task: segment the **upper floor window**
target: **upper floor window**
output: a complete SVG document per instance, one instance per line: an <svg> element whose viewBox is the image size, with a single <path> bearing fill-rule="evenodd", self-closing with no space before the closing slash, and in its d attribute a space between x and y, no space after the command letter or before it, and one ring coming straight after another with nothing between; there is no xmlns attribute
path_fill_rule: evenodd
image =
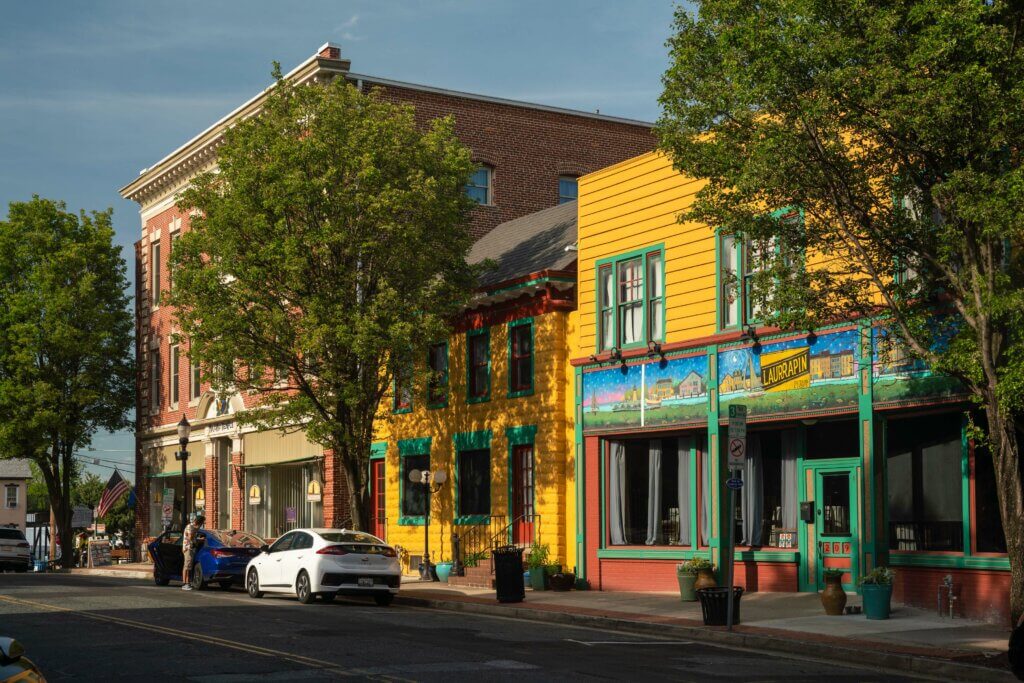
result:
<svg viewBox="0 0 1024 683"><path fill-rule="evenodd" d="M578 178L571 176L560 176L558 183L558 204L562 204L568 202L578 200Z"/></svg>
<svg viewBox="0 0 1024 683"><path fill-rule="evenodd" d="M744 243L742 239L735 235L719 235L719 327L723 329L732 328L757 322L762 317L764 312L759 304L755 302L754 291L755 278L762 269L766 268L776 249L775 240Z"/></svg>
<svg viewBox="0 0 1024 683"><path fill-rule="evenodd" d="M161 366L159 349L152 349L150 352L150 376L149 380L150 396L150 404L151 412L155 414L159 411L161 403L160 390L160 380Z"/></svg>
<svg viewBox="0 0 1024 683"><path fill-rule="evenodd" d="M199 398L201 393L201 379L200 366L196 361L192 360L190 363L190 400L195 400Z"/></svg>
<svg viewBox="0 0 1024 683"><path fill-rule="evenodd" d="M532 319L519 320L509 324L509 397L515 397L529 394L533 392L534 373L533 328Z"/></svg>
<svg viewBox="0 0 1024 683"><path fill-rule="evenodd" d="M444 405L447 400L448 374L448 345L446 341L429 346L428 355L428 367L431 372L428 382L428 407L438 407Z"/></svg>
<svg viewBox="0 0 1024 683"><path fill-rule="evenodd" d="M14 508L18 507L19 497L19 487L15 484L9 484L5 486L5 508Z"/></svg>
<svg viewBox="0 0 1024 683"><path fill-rule="evenodd" d="M407 364L395 371L393 398L393 406L392 408L394 412L411 412L412 405L413 369L411 365Z"/></svg>
<svg viewBox="0 0 1024 683"><path fill-rule="evenodd" d="M600 351L642 345L650 341L664 341L664 304L663 255L660 247L598 263L598 338Z"/></svg>
<svg viewBox="0 0 1024 683"><path fill-rule="evenodd" d="M179 346L177 344L170 346L170 403L172 407L176 407L179 403L180 381L180 359Z"/></svg>
<svg viewBox="0 0 1024 683"><path fill-rule="evenodd" d="M160 273L161 263L160 259L161 251L161 246L158 241L151 246L150 264L151 278L151 297L153 306L159 306L161 298L161 280Z"/></svg>
<svg viewBox="0 0 1024 683"><path fill-rule="evenodd" d="M492 169L486 166L481 166L471 175L466 187L466 192L468 196L478 204L489 205L493 203L492 186L493 175Z"/></svg>
<svg viewBox="0 0 1024 683"><path fill-rule="evenodd" d="M474 402L487 400L490 393L490 350L488 329L467 332L467 401Z"/></svg>

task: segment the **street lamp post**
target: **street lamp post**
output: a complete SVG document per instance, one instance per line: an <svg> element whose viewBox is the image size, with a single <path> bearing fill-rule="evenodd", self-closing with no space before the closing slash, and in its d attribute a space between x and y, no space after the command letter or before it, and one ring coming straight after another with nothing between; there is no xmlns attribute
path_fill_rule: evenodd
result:
<svg viewBox="0 0 1024 683"><path fill-rule="evenodd" d="M409 474L409 478L412 483L424 485L426 489L426 506L424 517L424 553L420 571L421 579L429 579L433 577L429 548L429 529L432 494L439 491L447 478L446 472L439 470L432 472L428 470L412 470Z"/></svg>
<svg viewBox="0 0 1024 683"><path fill-rule="evenodd" d="M188 519L189 509L189 494L187 480L187 462L189 455L187 448L191 430L191 426L184 414L177 426L180 450L176 454L176 458L181 461L181 468L183 487L182 524L183 530Z"/></svg>

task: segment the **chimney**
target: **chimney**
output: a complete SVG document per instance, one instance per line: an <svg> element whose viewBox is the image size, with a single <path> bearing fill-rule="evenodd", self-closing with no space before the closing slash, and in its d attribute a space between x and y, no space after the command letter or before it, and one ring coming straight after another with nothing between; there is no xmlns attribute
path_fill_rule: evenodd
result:
<svg viewBox="0 0 1024 683"><path fill-rule="evenodd" d="M341 58L340 50L340 46L330 42L329 42L322 45L318 51L318 56L325 59L338 60Z"/></svg>

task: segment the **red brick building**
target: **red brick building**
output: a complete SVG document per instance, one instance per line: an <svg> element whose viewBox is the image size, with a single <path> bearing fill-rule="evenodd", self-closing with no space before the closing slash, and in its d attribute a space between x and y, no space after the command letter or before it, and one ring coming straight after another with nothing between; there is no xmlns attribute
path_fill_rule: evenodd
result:
<svg viewBox="0 0 1024 683"><path fill-rule="evenodd" d="M137 504L136 529L139 539L159 532L169 513L175 525L183 494L205 505L208 527L247 529L270 538L293 526L342 525L349 518L344 487L332 457L299 433L263 432L242 429L232 416L250 403L250 397L237 395L223 401L211 393L188 361L188 349L170 344L175 327L173 310L159 301L168 283L167 259L175 236L189 229L188 215L180 215L173 202L194 175L214 166L224 127L259 110L265 95L260 93L150 167L120 191L122 196L140 204L141 238L135 245L138 385L136 440ZM478 238L499 224L576 198L575 178L654 148L650 123L393 81L354 73L336 45L328 44L285 76L295 83L324 82L341 76L361 89L379 88L386 99L412 104L422 122L451 113L455 117L457 133L480 166L466 191L479 202L470 221L473 235ZM184 414L193 425L187 481L182 481L175 427ZM323 490L317 501L317 484Z"/></svg>

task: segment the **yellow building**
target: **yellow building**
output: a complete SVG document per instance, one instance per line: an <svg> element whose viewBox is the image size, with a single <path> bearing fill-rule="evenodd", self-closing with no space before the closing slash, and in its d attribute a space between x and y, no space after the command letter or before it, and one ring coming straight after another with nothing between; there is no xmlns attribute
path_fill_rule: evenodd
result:
<svg viewBox="0 0 1024 683"><path fill-rule="evenodd" d="M474 245L469 261L495 260L497 267L484 277L480 291L455 326L454 335L433 345L426 361L441 380L418 390L399 389L392 399L390 419L383 425L371 459L371 496L374 501L376 532L409 552L409 567L414 571L424 556L427 486L409 481L411 471L445 472L446 479L429 498L429 551L432 562L452 561L453 535L458 536L463 558L509 541L526 547L535 541L549 546L552 562L567 563L566 506L567 400L567 321L575 306L576 202L569 202L498 226Z"/></svg>

